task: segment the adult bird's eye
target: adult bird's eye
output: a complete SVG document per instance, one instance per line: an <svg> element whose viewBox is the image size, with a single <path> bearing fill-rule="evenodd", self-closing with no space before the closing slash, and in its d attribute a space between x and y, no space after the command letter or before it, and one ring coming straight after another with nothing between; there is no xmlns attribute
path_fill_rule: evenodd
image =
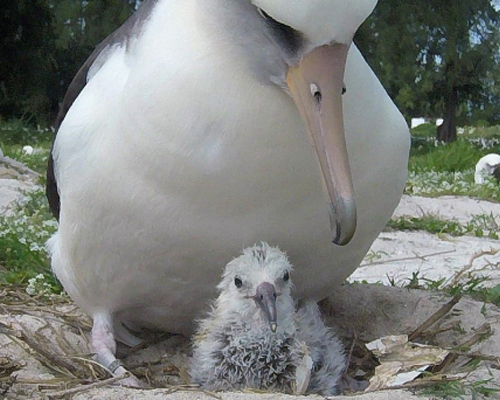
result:
<svg viewBox="0 0 500 400"><path fill-rule="evenodd" d="M322 95L320 89L315 83L311 83L310 86L311 95L312 95L318 104L321 103L322 97Z"/></svg>
<svg viewBox="0 0 500 400"><path fill-rule="evenodd" d="M236 277L234 280L234 283L237 288L241 288L243 284L242 280L241 279Z"/></svg>
<svg viewBox="0 0 500 400"><path fill-rule="evenodd" d="M285 283L289 281L290 275L289 277L289 273L290 272L286 271L283 277L283 279Z"/></svg>
<svg viewBox="0 0 500 400"><path fill-rule="evenodd" d="M341 94L344 95L345 94L347 90L345 84L342 86L342 90Z"/></svg>

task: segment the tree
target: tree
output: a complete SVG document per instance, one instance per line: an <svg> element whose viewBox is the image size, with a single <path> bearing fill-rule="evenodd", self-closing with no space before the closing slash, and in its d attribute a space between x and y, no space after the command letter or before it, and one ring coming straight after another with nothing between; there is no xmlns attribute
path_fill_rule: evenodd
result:
<svg viewBox="0 0 500 400"><path fill-rule="evenodd" d="M464 103L477 104L483 96L487 96L484 84L488 77L488 71L495 67L498 59L499 39L498 41L499 16L489 0L471 0L456 2L449 0L435 0L427 4L429 15L433 17L429 25L434 33L433 38L435 45L440 51L440 67L437 72L434 87L431 94L436 100L441 101L444 110L443 123L438 129L438 140L449 142L456 140L456 118L459 105Z"/></svg>
<svg viewBox="0 0 500 400"><path fill-rule="evenodd" d="M49 3L45 0L21 0L5 2L0 9L0 116L32 118L49 112L50 105L46 95L48 89L47 84L53 64L54 37L51 23L52 17Z"/></svg>
<svg viewBox="0 0 500 400"><path fill-rule="evenodd" d="M418 60L427 37L417 20L418 16L418 11L416 6L407 2L399 2L392 0L380 0L374 12L361 27L355 37L355 41L381 81L391 97L396 103L408 121L413 117L430 114L424 100L429 90L429 79L422 79L426 72Z"/></svg>
<svg viewBox="0 0 500 400"><path fill-rule="evenodd" d="M51 81L51 100L52 108L51 116L57 115L60 103L73 77L97 44L122 24L134 11L141 2L137 0L51 0L53 12L53 28L56 36L54 57L56 66Z"/></svg>
<svg viewBox="0 0 500 400"><path fill-rule="evenodd" d="M444 121L438 131L438 139L447 142L456 141L456 129L457 117L474 115L474 109L484 107L487 99L498 98L498 91L492 79L493 71L498 68L498 61L500 16L489 0L464 0L460 2L448 0L430 0L407 3L390 0L380 0L374 14L361 29L361 34L358 39L360 46L366 53L373 67L392 96L407 118L418 116L443 117Z"/></svg>
<svg viewBox="0 0 500 400"><path fill-rule="evenodd" d="M17 0L5 2L0 9L0 115L4 118L21 118L41 123L46 123L52 120L58 111L59 104L72 78L96 45L128 18L141 1L136 0Z"/></svg>

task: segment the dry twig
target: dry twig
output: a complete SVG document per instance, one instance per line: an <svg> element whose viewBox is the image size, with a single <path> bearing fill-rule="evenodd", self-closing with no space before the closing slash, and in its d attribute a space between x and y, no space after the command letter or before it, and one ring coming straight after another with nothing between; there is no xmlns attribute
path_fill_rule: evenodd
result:
<svg viewBox="0 0 500 400"><path fill-rule="evenodd" d="M496 255L500 250L500 249L495 249L497 250L480 251L473 254L470 259L467 265L463 267L460 271L456 273L450 281L450 282L446 284L446 287L450 288L456 285L462 276L467 272L473 267L474 261L483 256L488 255Z"/></svg>
<svg viewBox="0 0 500 400"><path fill-rule="evenodd" d="M408 341L413 341L422 334L421 333L427 329L448 313L460 300L462 296L457 294L452 300L444 305L430 317L425 321L415 330L408 336Z"/></svg>
<svg viewBox="0 0 500 400"><path fill-rule="evenodd" d="M47 394L48 397L52 399L62 398L68 396L105 386L110 385L123 379L130 377L131 375L128 371L126 373L120 376L111 378L86 385L82 385L69 389L52 393Z"/></svg>
<svg viewBox="0 0 500 400"><path fill-rule="evenodd" d="M466 341L457 347L462 348L469 348L471 347L482 339L487 335L491 333L491 324L486 323L481 326L471 338ZM434 373L440 372L445 370L461 355L456 352L451 352L446 357L441 364L435 366L432 371Z"/></svg>
<svg viewBox="0 0 500 400"><path fill-rule="evenodd" d="M415 256L411 257L407 257L391 259L379 261L375 261L366 263L360 265L360 268L368 266L377 265L395 262L406 261L416 260L420 259L425 261L426 256L427 257L432 257L440 255L452 253L456 252L456 250L446 250L448 251L443 251L429 254L423 255L422 256L415 253L414 252Z"/></svg>

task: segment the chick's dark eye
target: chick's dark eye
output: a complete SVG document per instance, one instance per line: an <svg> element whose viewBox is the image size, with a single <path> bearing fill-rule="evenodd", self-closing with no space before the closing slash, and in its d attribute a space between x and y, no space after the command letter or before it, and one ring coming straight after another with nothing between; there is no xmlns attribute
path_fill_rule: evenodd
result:
<svg viewBox="0 0 500 400"><path fill-rule="evenodd" d="M241 279L236 277L234 280L234 283L237 288L241 288L243 284L242 280Z"/></svg>
<svg viewBox="0 0 500 400"><path fill-rule="evenodd" d="M290 272L286 271L283 277L284 282L288 282L290 277L289 274L289 273Z"/></svg>

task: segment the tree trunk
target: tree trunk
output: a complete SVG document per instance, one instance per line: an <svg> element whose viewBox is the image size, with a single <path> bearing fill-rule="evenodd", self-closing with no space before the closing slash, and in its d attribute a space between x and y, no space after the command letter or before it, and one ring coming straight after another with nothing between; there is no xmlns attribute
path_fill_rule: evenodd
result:
<svg viewBox="0 0 500 400"><path fill-rule="evenodd" d="M453 142L457 140L456 120L456 116L458 101L458 94L456 89L452 87L452 89L445 99L445 112L443 118L443 123L438 127L437 132L437 140L442 142L449 143Z"/></svg>

